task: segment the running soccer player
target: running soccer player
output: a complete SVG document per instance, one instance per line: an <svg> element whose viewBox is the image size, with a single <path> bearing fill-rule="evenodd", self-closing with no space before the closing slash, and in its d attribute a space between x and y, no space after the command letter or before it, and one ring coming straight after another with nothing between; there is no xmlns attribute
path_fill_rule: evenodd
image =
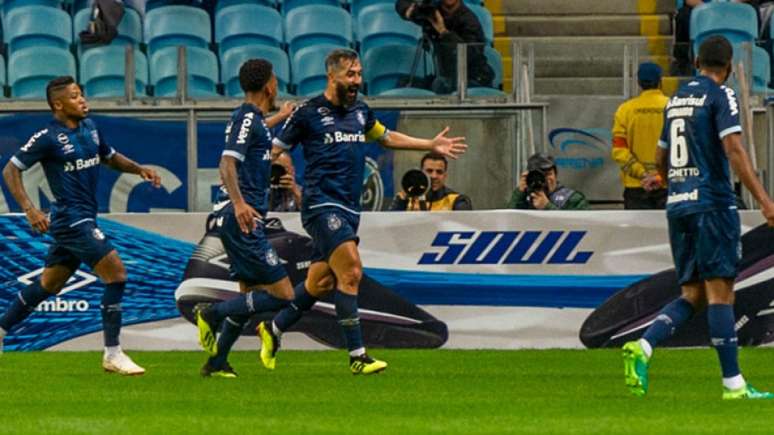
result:
<svg viewBox="0 0 774 435"><path fill-rule="evenodd" d="M696 312L707 306L710 339L718 354L722 371L723 399L772 399L774 394L758 391L745 382L738 364L738 346L735 328L733 284L741 254L740 223L729 172L729 165L761 206L761 211L769 226L774 226L774 204L758 180L742 143L738 104L734 91L723 85L731 73L733 48L723 36L712 36L701 44L697 61L700 75L680 88L668 102L656 160L662 179L669 179L667 213L671 248L682 295L662 310L640 340L626 343L623 347L626 384L634 395L643 396L648 390L648 366L654 347L672 335Z"/></svg>
<svg viewBox="0 0 774 435"><path fill-rule="evenodd" d="M53 238L40 279L21 290L0 319L0 351L3 338L11 328L29 316L39 303L61 291L65 284L82 263L86 263L106 286L100 305L102 318L105 348L102 364L106 371L129 375L141 375L146 371L133 362L120 348L119 339L122 320L121 303L127 279L125 268L117 252L103 232L97 226L96 217L98 208L96 193L100 163L118 171L136 174L156 187L160 187L160 178L153 169L141 166L109 146L93 121L87 118L89 109L79 86L71 76L62 76L49 81L46 90L48 103L53 113L53 118L46 128L34 134L10 160L3 170L3 177L13 196L24 212L32 228L41 233L49 232ZM55 200L51 207L50 219L33 205L25 190L22 180L22 172L37 163L41 163Z"/></svg>
<svg viewBox="0 0 774 435"><path fill-rule="evenodd" d="M370 357L363 344L358 314L358 288L363 272L357 245L359 240L357 233L360 216L360 201L364 163L364 142L376 140L389 148L432 151L453 159L464 153L467 147L461 137L447 138L448 127L432 139L420 139L386 129L375 117L371 109L357 98L362 79L362 68L356 52L337 48L326 57L327 87L323 94L302 104L286 122L281 132L274 140L275 155L301 142L306 162L305 179L301 213L303 226L313 240L314 248L313 259L305 282L296 287L294 301L276 315L272 322L262 322L257 329L262 341L261 358L265 368L274 369L276 362L275 355L280 345L280 335L301 318L304 311L309 310L321 295L335 289L334 300L338 322L342 328L350 357L349 364L352 374L368 374L380 372L387 367L387 363Z"/></svg>
<svg viewBox="0 0 774 435"><path fill-rule="evenodd" d="M293 288L276 252L269 243L264 232L263 222L268 210L270 186L272 139L263 115L273 109L277 91L277 80L270 62L262 59L250 59L240 67L239 78L245 97L243 104L233 112L226 129L226 144L218 167L229 199L216 213L216 226L230 262L231 276L239 281L241 296L215 304L198 304L194 309L198 326L200 343L210 357L201 370L201 376L233 378L237 376L227 360L229 351L243 331L245 324L253 314L268 311L275 311L287 305L294 297ZM271 124L277 124L289 115L291 111L287 110L273 117ZM222 329L217 340L215 333L222 322Z"/></svg>

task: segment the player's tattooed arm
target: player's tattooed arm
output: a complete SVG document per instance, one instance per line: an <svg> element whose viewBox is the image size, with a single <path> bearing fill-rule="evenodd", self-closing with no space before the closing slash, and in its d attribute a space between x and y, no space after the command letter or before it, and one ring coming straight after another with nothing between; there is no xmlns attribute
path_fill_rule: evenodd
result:
<svg viewBox="0 0 774 435"><path fill-rule="evenodd" d="M273 128L277 125L283 122L292 114L296 107L296 105L292 102L288 101L282 105L277 113L265 119L266 124L269 128Z"/></svg>
<svg viewBox="0 0 774 435"><path fill-rule="evenodd" d="M220 161L219 170L222 181L226 188L233 206L236 219L242 232L249 234L257 228L256 219L260 219L260 216L255 209L245 202L243 197L239 188L236 164L237 158L227 155L223 155Z"/></svg>
<svg viewBox="0 0 774 435"><path fill-rule="evenodd" d="M468 146L464 142L466 137L447 137L450 128L447 126L438 134L432 139L426 139L418 138L402 133L395 131L389 131L382 137L381 142L384 146L395 149L417 150L424 151L432 151L442 155L451 159L456 159L466 152Z"/></svg>
<svg viewBox="0 0 774 435"><path fill-rule="evenodd" d="M151 183L154 187L159 188L161 185L161 180L156 171L151 168L140 165L122 154L116 151L110 158L106 160L106 165L115 170L121 172L130 173L139 175L142 179Z"/></svg>
<svg viewBox="0 0 774 435"><path fill-rule="evenodd" d="M47 231L50 223L48 217L41 211L35 207L29 198L24 188L22 177L22 171L9 161L3 170L3 177L5 182L14 198L24 212L30 225L36 230L44 234Z"/></svg>

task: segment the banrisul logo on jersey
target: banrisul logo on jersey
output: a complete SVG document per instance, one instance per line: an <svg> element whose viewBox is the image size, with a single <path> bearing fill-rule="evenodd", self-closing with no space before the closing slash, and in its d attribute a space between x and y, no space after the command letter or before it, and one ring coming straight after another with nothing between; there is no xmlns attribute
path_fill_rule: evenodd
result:
<svg viewBox="0 0 774 435"><path fill-rule="evenodd" d="M125 296L122 305L124 325L151 322L178 317L179 313L175 305L174 291L182 278L184 266L194 249L194 245L168 238L111 221L100 219L98 223L101 229L118 251L127 268L128 278ZM8 350L41 350L101 330L100 301L105 287L90 269L82 266L65 285L61 292L38 305L35 312L23 322L12 329L3 342ZM0 287L0 309L4 310L22 288L41 278L47 252L52 241L49 236L34 233L23 215L0 215L0 236L4 241L0 246L0 256L3 266L0 270L0 278L6 284Z"/></svg>

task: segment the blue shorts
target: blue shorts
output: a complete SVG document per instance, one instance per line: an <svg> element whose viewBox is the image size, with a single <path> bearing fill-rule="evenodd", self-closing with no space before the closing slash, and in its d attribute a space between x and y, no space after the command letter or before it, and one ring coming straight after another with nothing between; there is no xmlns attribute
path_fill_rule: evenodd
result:
<svg viewBox="0 0 774 435"><path fill-rule="evenodd" d="M280 261L278 254L267 240L262 222L258 222L255 230L248 234L242 233L234 213L233 206L229 204L217 214L216 223L222 244L230 261L230 274L232 278L244 283L248 286L271 284L276 283L287 276L286 272Z"/></svg>
<svg viewBox="0 0 774 435"><path fill-rule="evenodd" d="M95 220L90 219L77 222L71 225L64 224L60 225L54 224L50 227L50 234L54 240L49 249L45 263L46 267L61 265L71 270L77 270L81 263L85 263L93 269L96 264L114 249L108 238L97 226Z"/></svg>
<svg viewBox="0 0 774 435"><path fill-rule="evenodd" d="M327 261L334 250L340 245L350 240L354 240L356 244L360 242L357 234L359 223L359 215L354 214L337 208L325 208L312 211L307 214L302 213L302 224L307 233L311 236L313 243L313 252L311 262L322 261Z"/></svg>
<svg viewBox="0 0 774 435"><path fill-rule="evenodd" d="M740 222L737 210L718 210L696 213L683 216L668 218L670 242L679 285L715 278L723 278L732 279L737 276L738 266L742 251L741 247Z"/></svg>

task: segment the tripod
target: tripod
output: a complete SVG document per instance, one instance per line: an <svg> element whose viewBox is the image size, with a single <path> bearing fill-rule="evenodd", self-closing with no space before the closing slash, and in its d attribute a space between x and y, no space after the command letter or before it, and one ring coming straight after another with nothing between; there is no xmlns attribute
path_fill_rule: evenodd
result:
<svg viewBox="0 0 774 435"><path fill-rule="evenodd" d="M427 72L427 58L422 55L425 53L431 53L431 41L427 31L423 30L422 35L416 45L415 52L410 71L408 81L405 87L411 88L413 86L420 60L423 56L424 65L423 65L425 73ZM434 64L434 70L437 70L435 63L435 59L433 57L432 61Z"/></svg>

